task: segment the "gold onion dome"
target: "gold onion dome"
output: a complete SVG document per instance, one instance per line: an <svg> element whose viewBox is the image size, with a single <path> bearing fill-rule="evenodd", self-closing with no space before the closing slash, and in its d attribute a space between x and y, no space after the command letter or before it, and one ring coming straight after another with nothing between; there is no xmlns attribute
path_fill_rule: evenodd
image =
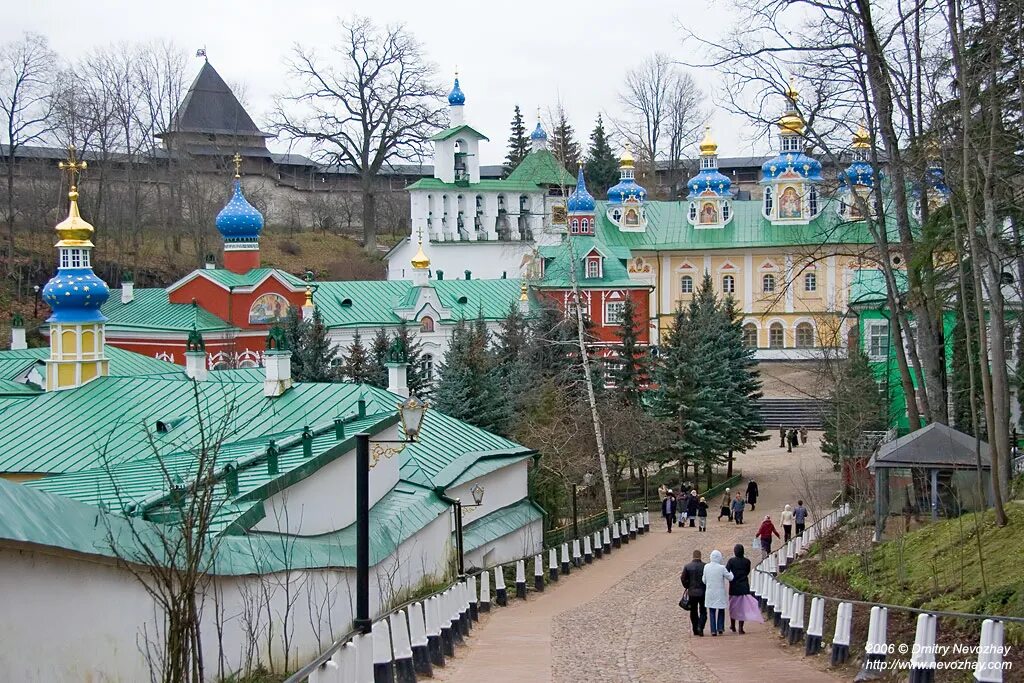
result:
<svg viewBox="0 0 1024 683"><path fill-rule="evenodd" d="M68 194L70 202L68 216L55 227L59 240L55 246L62 247L93 247L91 237L94 232L94 227L81 217L78 206L78 194L76 186L72 186L71 190Z"/></svg>
<svg viewBox="0 0 1024 683"><path fill-rule="evenodd" d="M528 290L527 285L525 279L521 283L519 301L528 301Z"/></svg>
<svg viewBox="0 0 1024 683"><path fill-rule="evenodd" d="M858 149L870 148L870 135L865 126L864 122L862 120L858 128L853 137L852 147Z"/></svg>
<svg viewBox="0 0 1024 683"><path fill-rule="evenodd" d="M795 80L791 75L785 94L786 98L795 106L796 103L799 97L799 93L795 86Z"/></svg>
<svg viewBox="0 0 1024 683"><path fill-rule="evenodd" d="M795 87L794 79L791 77L785 92L785 96L788 102L787 110L779 120L778 124L780 131L784 133L789 132L799 134L803 134L805 125L796 107L799 96L799 94Z"/></svg>
<svg viewBox="0 0 1024 683"><path fill-rule="evenodd" d="M430 266L430 260L424 252L422 248L422 242L421 240L417 253L411 260L411 264L414 269L428 269Z"/></svg>
<svg viewBox="0 0 1024 683"><path fill-rule="evenodd" d="M705 126L705 134L703 139L700 143L699 147L701 155L712 155L717 153L718 146L713 137L712 139L710 126Z"/></svg>
<svg viewBox="0 0 1024 683"><path fill-rule="evenodd" d="M630 168L634 167L635 160L633 155L629 146L627 145L620 159L620 166L623 168Z"/></svg>

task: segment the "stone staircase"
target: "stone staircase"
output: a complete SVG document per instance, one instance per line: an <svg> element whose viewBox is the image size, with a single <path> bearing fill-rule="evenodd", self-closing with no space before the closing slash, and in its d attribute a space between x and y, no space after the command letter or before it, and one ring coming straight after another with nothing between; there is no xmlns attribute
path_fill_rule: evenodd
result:
<svg viewBox="0 0 1024 683"><path fill-rule="evenodd" d="M774 398L764 398L759 400L759 407L765 429L769 431L777 430L780 425L787 427L804 427L814 430L820 429L824 427L823 411L828 409L828 402L818 399Z"/></svg>

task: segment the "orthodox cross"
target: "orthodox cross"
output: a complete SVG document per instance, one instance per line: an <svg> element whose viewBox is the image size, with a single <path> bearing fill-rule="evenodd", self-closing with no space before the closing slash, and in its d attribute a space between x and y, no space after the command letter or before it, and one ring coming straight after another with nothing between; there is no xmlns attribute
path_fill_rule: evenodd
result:
<svg viewBox="0 0 1024 683"><path fill-rule="evenodd" d="M242 158L238 152L236 152L233 157L233 161L235 168L236 173L235 177L240 179L240 170L242 162Z"/></svg>
<svg viewBox="0 0 1024 683"><path fill-rule="evenodd" d="M73 144L68 146L68 160L59 162L58 168L68 174L69 183L71 191L77 191L77 180L79 175L87 168L87 164L84 160L79 161L76 156L76 149Z"/></svg>

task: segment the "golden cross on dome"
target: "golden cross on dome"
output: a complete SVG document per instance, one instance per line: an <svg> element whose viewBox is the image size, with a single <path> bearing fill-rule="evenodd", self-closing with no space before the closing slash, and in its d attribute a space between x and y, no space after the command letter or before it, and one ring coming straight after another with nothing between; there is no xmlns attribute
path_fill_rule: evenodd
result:
<svg viewBox="0 0 1024 683"><path fill-rule="evenodd" d="M421 246L422 242L422 227L417 228L418 242Z"/></svg>
<svg viewBox="0 0 1024 683"><path fill-rule="evenodd" d="M80 161L77 159L75 146L72 144L68 146L68 159L58 163L58 168L68 174L70 190L75 192L77 188L77 181L79 174L87 168L87 164L84 160Z"/></svg>
<svg viewBox="0 0 1024 683"><path fill-rule="evenodd" d="M237 151L234 155L232 160L234 164L236 173L235 177L240 179L240 172L242 161L242 157Z"/></svg>

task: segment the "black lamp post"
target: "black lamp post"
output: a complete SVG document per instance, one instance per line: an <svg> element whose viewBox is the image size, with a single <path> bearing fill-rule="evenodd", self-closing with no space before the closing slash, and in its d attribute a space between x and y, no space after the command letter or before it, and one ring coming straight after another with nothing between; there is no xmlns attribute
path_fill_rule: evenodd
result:
<svg viewBox="0 0 1024 683"><path fill-rule="evenodd" d="M478 483L470 490L474 500L474 504L463 504L460 499L454 499L454 503L456 535L457 570L460 578L465 576L464 557L464 543L462 521L462 512L464 508L475 508L481 506L484 494L484 487Z"/></svg>
<svg viewBox="0 0 1024 683"><path fill-rule="evenodd" d="M369 604L369 481L370 459L370 434L365 432L356 434L356 601L356 616L352 625L362 633L369 634L372 627ZM406 438L404 441L376 441L376 443L407 444L417 440L427 405L413 396L398 407Z"/></svg>
<svg viewBox="0 0 1024 683"><path fill-rule="evenodd" d="M38 312L40 289L39 285L33 285L34 297L34 311L33 318L38 318Z"/></svg>

